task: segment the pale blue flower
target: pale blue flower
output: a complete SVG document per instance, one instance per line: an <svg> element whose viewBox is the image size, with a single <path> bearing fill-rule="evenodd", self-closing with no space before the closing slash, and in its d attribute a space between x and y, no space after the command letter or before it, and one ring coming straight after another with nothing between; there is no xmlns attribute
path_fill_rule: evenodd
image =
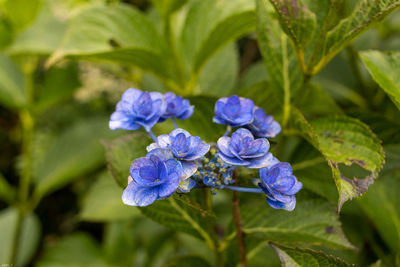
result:
<svg viewBox="0 0 400 267"><path fill-rule="evenodd" d="M215 109L215 115L213 119L214 122L220 124L229 125L233 127L242 126L251 123L253 120L253 112L254 104L252 100L240 97L234 95L228 98L221 98L216 102Z"/></svg>
<svg viewBox="0 0 400 267"><path fill-rule="evenodd" d="M130 168L130 180L128 185L124 191L122 197L123 203L133 206L146 206L152 204L155 200L170 197L177 189L180 182L180 174L182 170L182 167L179 161L173 158L173 156L169 150L161 149L156 149L151 151L144 157L136 159L132 164Z"/></svg>
<svg viewBox="0 0 400 267"><path fill-rule="evenodd" d="M244 166L250 168L262 168L267 166L276 162L276 160L271 153L268 152L270 146L268 140L264 138L254 139L252 133L248 130L240 127L237 131L232 134L232 137L224 136L220 138L217 143L217 146L219 150L218 154L221 159L225 162L232 165Z"/></svg>
<svg viewBox="0 0 400 267"><path fill-rule="evenodd" d="M281 127L279 123L274 120L273 116L268 116L262 108L256 107L255 107L253 112L254 120L249 125L245 126L252 131L251 132L256 136L259 137L272 138L279 134L281 130Z"/></svg>
<svg viewBox="0 0 400 267"><path fill-rule="evenodd" d="M188 99L184 99L180 96L176 96L173 92L168 92L164 94L164 99L166 103L166 109L164 113L159 120L159 122L162 122L169 118L176 118L181 120L185 120L192 116L194 110L194 106L190 105L190 103Z"/></svg>
<svg viewBox="0 0 400 267"><path fill-rule="evenodd" d="M122 129L131 130L136 130L142 127L148 132L155 125L166 110L166 105L162 94L155 92L146 92L132 88L125 91L122 96L116 107L116 111L112 114L109 123L110 130Z"/></svg>
<svg viewBox="0 0 400 267"><path fill-rule="evenodd" d="M291 211L295 208L296 203L296 199L295 195L302 187L302 183L298 181L296 177L292 174L292 169L289 163L278 163L269 167L260 169L259 171L260 177L260 181L258 185L265 193L267 196L267 201L272 208L279 209L283 209Z"/></svg>

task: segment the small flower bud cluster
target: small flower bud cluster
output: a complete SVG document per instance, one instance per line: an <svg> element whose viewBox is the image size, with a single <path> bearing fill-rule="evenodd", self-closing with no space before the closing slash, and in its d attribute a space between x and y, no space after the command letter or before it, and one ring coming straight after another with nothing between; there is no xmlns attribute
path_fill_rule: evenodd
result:
<svg viewBox="0 0 400 267"><path fill-rule="evenodd" d="M275 137L281 130L279 123L273 120L273 116L268 116L262 108L255 106L252 100L236 96L219 99L216 104L214 122L227 125L228 129L225 135L219 138L216 144L211 145L202 141L199 136L193 136L187 131L177 127L175 119L188 119L193 113L194 108L188 100L169 92L164 95L156 92L144 92L137 89L128 89L122 96L116 107L116 111L111 116L109 125L112 130L119 129L136 130L143 127L155 141L147 147L148 154L144 157L134 160L130 169L130 174L127 187L123 193L122 199L125 204L135 206L147 206L157 200L169 197L176 191L186 193L196 186L201 187L210 187L214 194L216 189L226 189L244 192L265 193L268 203L272 208L289 210L293 210L296 202L295 194L301 189L302 185L293 174L289 163L282 163L269 152L270 145L267 138ZM260 177L257 181L258 188L247 188L229 185L234 182L233 173L236 167L258 168ZM151 130L154 125L171 118L176 128L171 133L155 137ZM232 135L228 136L232 127L239 127Z"/></svg>
<svg viewBox="0 0 400 267"><path fill-rule="evenodd" d="M203 183L204 185L209 186L214 193L216 193L215 187L224 184L228 185L234 182L233 176L233 172L236 167L229 164L225 162L219 157L217 148L215 144L212 144L209 153L202 158L198 164L198 170L193 176L194 180L199 183Z"/></svg>

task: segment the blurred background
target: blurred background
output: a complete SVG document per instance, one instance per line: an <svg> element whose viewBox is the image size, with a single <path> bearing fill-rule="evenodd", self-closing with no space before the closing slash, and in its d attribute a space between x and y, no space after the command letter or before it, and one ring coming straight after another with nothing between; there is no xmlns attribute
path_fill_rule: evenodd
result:
<svg viewBox="0 0 400 267"><path fill-rule="evenodd" d="M224 132L224 128L212 123L214 102L220 97L235 94L250 98L281 121L281 110L273 92L269 88L270 75L265 68L255 33L254 15L237 35L224 37L222 33L212 36L210 32L221 24L231 24L235 21L224 21L227 17L254 10L254 1L203 1L84 0L0 0L0 263L19 266L181 266L179 259L183 257L202 256L204 261L194 260L192 266L209 266L207 259L214 257L204 243L192 236L174 231L148 219L138 209L122 205L121 199L122 189L117 185L106 165L107 148L116 144L111 142L127 132L108 130L108 120L123 91L132 87L150 91L171 91L189 98L195 107L195 115L180 125L208 141L213 141ZM335 109L366 122L382 141L387 157L386 177L380 177L364 197L351 201L344 206L340 218L345 234L358 250L328 251L362 267L378 261L375 266L399 266L400 234L400 165L400 114L396 107L373 80L358 57L358 50L395 50L400 48L400 14L398 10L369 30L344 49L320 72L313 79L312 93L305 93L299 100L299 105L308 117L330 113ZM311 165L299 166L295 173L306 189L333 205L337 203L337 192L328 166L320 160ZM287 135L272 147L282 161L289 160L295 164L319 153L300 137ZM222 192L213 197L214 210L217 215L217 230L229 225L231 217L230 196ZM249 266L280 266L279 257L267 245L249 255ZM210 53L199 45L208 38L223 39L219 48ZM155 127L156 134L168 132L172 127L168 121ZM349 1L341 14L346 17L358 1ZM238 257L228 253L226 257Z"/></svg>

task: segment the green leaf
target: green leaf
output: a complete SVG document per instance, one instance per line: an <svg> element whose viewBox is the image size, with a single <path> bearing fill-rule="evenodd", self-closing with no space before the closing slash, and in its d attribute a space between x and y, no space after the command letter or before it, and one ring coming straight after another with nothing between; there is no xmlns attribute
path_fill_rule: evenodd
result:
<svg viewBox="0 0 400 267"><path fill-rule="evenodd" d="M214 233L210 224L213 218L213 214L203 208L195 198L196 195L193 189L190 195L182 195L176 194L164 200L158 200L149 206L140 208L140 210L144 215L157 222L165 226L174 230L183 232L204 240L211 249L215 249ZM197 194L204 193L199 191Z"/></svg>
<svg viewBox="0 0 400 267"><path fill-rule="evenodd" d="M260 82L267 81L269 80L268 73L267 73L265 64L261 61L257 61L257 62L251 65L247 68L245 70L243 74L241 75L238 86L237 86L240 91L241 88L245 88L253 85Z"/></svg>
<svg viewBox="0 0 400 267"><path fill-rule="evenodd" d="M201 71L198 83L194 90L193 94L212 96L220 97L227 96L231 94L236 82L236 78L239 71L239 56L236 48L234 44L229 44L212 57L210 59Z"/></svg>
<svg viewBox="0 0 400 267"><path fill-rule="evenodd" d="M35 54L46 55L50 54L56 50L60 43L67 27L66 23L63 22L56 18L47 0L42 5L42 6L36 19L28 28L17 34L11 46L6 51L13 55L28 54Z"/></svg>
<svg viewBox="0 0 400 267"><path fill-rule="evenodd" d="M32 257L36 252L36 250L39 244L40 234L40 224L39 220L35 214L31 213L31 214L26 215L22 223L22 228L18 250L17 251L16 266L24 266L30 261ZM16 233L18 217L19 215L17 210L13 208L8 208L0 212L0 227L1 231L0 256L1 262L5 264L11 264L12 251L14 244L14 238Z"/></svg>
<svg viewBox="0 0 400 267"><path fill-rule="evenodd" d="M366 194L357 201L360 205L362 209L373 223L384 240L393 253L400 251L400 211L398 208L400 204L400 198L398 192L400 185L400 174L397 167L396 170L386 174L376 181L374 185L368 190L368 194ZM388 164L398 164L397 158L394 162L388 158ZM397 148L397 153L400 151Z"/></svg>
<svg viewBox="0 0 400 267"><path fill-rule="evenodd" d="M135 220L125 220L117 222L112 222L107 224L104 232L103 243L103 249L105 257L108 262L112 262L116 266L133 266L135 255L135 243L137 242L137 238L135 235L135 231L137 231L136 224Z"/></svg>
<svg viewBox="0 0 400 267"><path fill-rule="evenodd" d="M0 102L4 105L10 108L19 108L25 105L27 100L26 98L25 85L25 78L22 72L16 64L9 58L5 56L0 54Z"/></svg>
<svg viewBox="0 0 400 267"><path fill-rule="evenodd" d="M328 267L348 267L352 266L342 260L338 258L331 256L327 255L321 251L317 251L309 249L292 248L276 244L273 245L273 247L279 256L282 262L282 266L293 267L315 267L321 266Z"/></svg>
<svg viewBox="0 0 400 267"><path fill-rule="evenodd" d="M187 256L182 256L176 257L166 263L163 267L190 267L194 266L199 267L210 267L211 265L204 259L198 256L186 255Z"/></svg>
<svg viewBox="0 0 400 267"><path fill-rule="evenodd" d="M316 26L316 17L314 13L309 10L302 0L291 1L289 0L269 0L275 8L279 18L281 26L287 35L290 36L295 45L299 49L304 49L305 46L312 38L314 34Z"/></svg>
<svg viewBox="0 0 400 267"><path fill-rule="evenodd" d="M79 78L79 70L77 64L69 64L60 68L55 66L51 68L45 73L45 77L43 83L37 103L35 104L35 108L39 110L43 110L48 108L62 101L67 99L72 96L74 92L81 84Z"/></svg>
<svg viewBox="0 0 400 267"><path fill-rule="evenodd" d="M324 43L323 52L328 58L332 58L336 54L351 41L371 27L375 23L380 21L399 7L400 7L400 1L396 0L385 0L379 1L361 0L353 12L346 18L342 20L332 29L326 34L326 38ZM324 62L327 62L326 58Z"/></svg>
<svg viewBox="0 0 400 267"><path fill-rule="evenodd" d="M101 174L93 186L92 185L87 193L84 197L83 201L83 205L79 216L81 220L97 222L108 221L114 221L132 218L139 214L137 209L123 204L121 198L123 190L119 187L108 173ZM127 170L129 173L129 168Z"/></svg>
<svg viewBox="0 0 400 267"><path fill-rule="evenodd" d="M319 148L327 158L336 163L343 163L347 165L355 163L369 171L373 172L377 172L382 168L384 161L383 151L378 139L367 126L358 120L349 117L341 116L328 116L312 121L311 124L319 138Z"/></svg>
<svg viewBox="0 0 400 267"><path fill-rule="evenodd" d="M293 127L297 130L317 149L322 153L329 164L339 193L338 212L346 201L358 196L367 191L369 186L373 183L384 163L384 154L381 146L380 141L367 125L356 119L344 116L326 116L315 120L310 123L305 119L301 112L293 107L292 120ZM354 164L359 166L369 173L365 178L361 179L355 177L351 179L344 176L339 168L339 164L344 164L348 166ZM358 171L356 175L363 175L363 172Z"/></svg>
<svg viewBox="0 0 400 267"><path fill-rule="evenodd" d="M157 234L153 237L151 239L146 247L146 258L144 262L143 266L154 266L155 262L159 261L160 256L164 252L165 248L170 247L171 241L173 241L172 239L176 236L175 232L171 230L167 230Z"/></svg>
<svg viewBox="0 0 400 267"><path fill-rule="evenodd" d="M304 92L297 97L295 103L298 108L302 111L305 116L336 114L342 114L343 112L339 106L335 102L332 98L324 89L317 85L313 84L308 84L308 88L305 88Z"/></svg>
<svg viewBox="0 0 400 267"><path fill-rule="evenodd" d="M24 0L6 0L4 4L4 9L3 11L11 22L13 26L16 30L21 30L32 22L35 18L40 8L42 0L32 0L28 1Z"/></svg>
<svg viewBox="0 0 400 267"><path fill-rule="evenodd" d="M13 199L14 201L16 195L16 191L15 188L10 185L4 176L0 173L0 199L1 199L9 203L13 202Z"/></svg>
<svg viewBox="0 0 400 267"><path fill-rule="evenodd" d="M107 141L103 142L106 151L106 155L108 167L109 170L115 180L120 187L124 188L127 186L130 169L130 166L133 160L140 157L144 157L147 153L146 147L152 142L150 138L146 134L139 132L128 135L125 135L116 139L111 141Z"/></svg>
<svg viewBox="0 0 400 267"><path fill-rule="evenodd" d="M11 27L7 21L3 18L0 17L0 50L4 49L8 45L13 41L13 35Z"/></svg>
<svg viewBox="0 0 400 267"><path fill-rule="evenodd" d="M225 45L239 37L251 31L254 27L254 13L252 19L250 14L254 11L254 5L252 1L240 0L206 0L202 1L195 1L189 7L184 25L179 40L180 47L182 52L184 61L191 73L199 73L201 67L205 64L208 59Z"/></svg>
<svg viewBox="0 0 400 267"><path fill-rule="evenodd" d="M269 82L265 81L260 81L249 86L241 88L234 92L238 95L247 98L252 99L256 105L264 109L267 114L280 115L279 112L281 112L283 103L282 102L282 98L280 98L279 93L273 88Z"/></svg>
<svg viewBox="0 0 400 267"><path fill-rule="evenodd" d="M36 185L34 193L36 198L39 199L46 194L54 191L77 178L81 175L93 170L99 166L104 162L104 154L100 139L115 136L116 133L108 129L108 118L102 117L97 118L88 118L84 121L80 121L72 125L59 136L50 147L38 164L37 170L34 174L34 182Z"/></svg>
<svg viewBox="0 0 400 267"><path fill-rule="evenodd" d="M275 210L269 207L265 199L250 202L242 205L241 210L244 233L259 238L270 241L288 244L303 244L345 249L354 248L349 242L343 234L338 216L332 206L325 200L311 196L308 196L305 192L301 192L297 197L296 209L292 212L280 210Z"/></svg>
<svg viewBox="0 0 400 267"><path fill-rule="evenodd" d="M389 96L397 107L400 110L400 78L398 74L400 67L400 52L389 52L369 51L365 51L360 53L361 59L366 67L373 78L379 85Z"/></svg>
<svg viewBox="0 0 400 267"><path fill-rule="evenodd" d="M181 8L187 1L188 0L152 0L152 2L156 8L157 8L161 15L161 16L166 18L167 17L173 13Z"/></svg>
<svg viewBox="0 0 400 267"><path fill-rule="evenodd" d="M51 247L47 248L42 256L36 265L40 267L54 267L81 266L100 267L111 266L106 263L102 257L103 256L99 246L93 238L87 234L81 233L74 233L74 234L64 237L57 243Z"/></svg>
<svg viewBox="0 0 400 267"><path fill-rule="evenodd" d="M338 207L339 211L344 202L358 196L367 191L369 186L373 183L384 163L384 154L379 140L371 130L367 126L358 120L342 116L328 116L312 121L311 126L317 136L318 148L328 161L332 169L333 174L339 193L339 203ZM342 175L339 169L338 163L349 165L355 163L371 173L363 179L354 178L350 179Z"/></svg>
<svg viewBox="0 0 400 267"><path fill-rule="evenodd" d="M198 72L205 63L211 56L228 43L254 30L256 24L255 15L253 10L252 10L235 13L228 17L218 24L215 27L209 34L206 40L204 40L201 46L197 52L195 57L194 66L194 73Z"/></svg>
<svg viewBox="0 0 400 267"><path fill-rule="evenodd" d="M97 6L86 9L71 20L68 29L60 46L47 63L52 64L61 58L66 56L77 57L92 60L104 60L118 63L138 66L160 77L165 77L169 76L168 68L165 61L165 42L159 35L156 28L154 26L143 13L129 6L121 4L106 6Z"/></svg>

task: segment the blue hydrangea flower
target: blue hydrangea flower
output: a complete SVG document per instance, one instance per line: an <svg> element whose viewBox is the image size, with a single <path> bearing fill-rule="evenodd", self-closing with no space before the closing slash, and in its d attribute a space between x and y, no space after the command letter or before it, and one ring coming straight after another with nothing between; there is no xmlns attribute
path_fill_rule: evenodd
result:
<svg viewBox="0 0 400 267"><path fill-rule="evenodd" d="M157 143L154 143L148 146L147 149L149 151L160 148L164 149L168 149L172 152L173 156L181 162L183 169L181 175L182 182L180 186L180 191L187 192L194 186L195 182L188 178L192 176L197 170L198 166L197 160L204 156L210 149L210 145L204 142L197 136L191 136L190 133L182 129L179 128L174 130L168 135L160 135L157 139Z"/></svg>
<svg viewBox="0 0 400 267"><path fill-rule="evenodd" d="M252 123L246 126L247 127L248 127L255 136L268 138L272 138L279 134L281 130L281 128L280 124L273 119L273 116L267 116L265 112L262 108L256 107L255 108L253 112L254 119Z"/></svg>
<svg viewBox="0 0 400 267"><path fill-rule="evenodd" d="M175 192L179 185L180 181L180 174L182 167L179 161L173 158L172 154L169 150L161 149L156 149L151 151L144 157L135 160L130 167L130 174L129 183L123 193L122 197L123 203L133 206L146 206L152 204L155 200L169 197Z"/></svg>
<svg viewBox="0 0 400 267"><path fill-rule="evenodd" d="M185 120L192 116L194 110L194 106L190 105L190 104L189 100L185 99L184 99L180 96L176 96L173 92L168 92L164 94L164 99L166 103L166 109L164 113L159 120L159 122L162 122L169 118L175 117L176 118L181 120Z"/></svg>
<svg viewBox="0 0 400 267"><path fill-rule="evenodd" d="M296 202L295 194L302 188L302 183L298 181L296 177L292 174L292 169L289 163L281 163L281 162L266 168L260 169L259 173L260 175L260 181L258 185L265 193L267 196L267 201L272 208L279 209L283 209L291 211L295 208Z"/></svg>
<svg viewBox="0 0 400 267"><path fill-rule="evenodd" d="M232 137L224 136L220 138L217 143L217 146L219 150L218 155L222 160L229 164L243 166L250 168L262 168L267 166L275 162L276 160L271 153L268 152L270 146L268 140L264 138L257 139L255 140L252 134L249 130L240 127L237 131L232 134Z"/></svg>
<svg viewBox="0 0 400 267"><path fill-rule="evenodd" d="M253 120L253 112L254 104L252 100L240 97L234 95L228 98L221 98L216 102L215 109L215 115L213 119L215 123L227 125L234 127L242 126L251 123Z"/></svg>
<svg viewBox="0 0 400 267"><path fill-rule="evenodd" d="M164 113L166 109L166 105L162 94L155 92L146 92L132 88L125 91L122 96L120 101L117 103L116 110L111 116L109 126L111 130L121 129L132 130L136 130L143 126L147 132L157 123L159 119Z"/></svg>

